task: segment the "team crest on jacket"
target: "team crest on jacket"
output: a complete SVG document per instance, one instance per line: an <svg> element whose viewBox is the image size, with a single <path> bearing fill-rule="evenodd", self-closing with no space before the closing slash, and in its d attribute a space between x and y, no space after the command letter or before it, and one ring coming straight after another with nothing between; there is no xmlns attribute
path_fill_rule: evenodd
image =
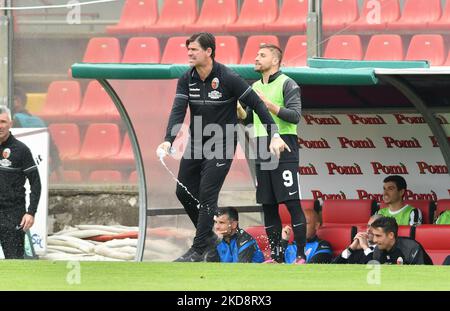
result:
<svg viewBox="0 0 450 311"><path fill-rule="evenodd" d="M219 79L216 77L212 79L211 85L212 89L216 90L219 86Z"/></svg>
<svg viewBox="0 0 450 311"><path fill-rule="evenodd" d="M4 159L8 159L11 153L11 150L9 148L5 148L2 153L2 155Z"/></svg>

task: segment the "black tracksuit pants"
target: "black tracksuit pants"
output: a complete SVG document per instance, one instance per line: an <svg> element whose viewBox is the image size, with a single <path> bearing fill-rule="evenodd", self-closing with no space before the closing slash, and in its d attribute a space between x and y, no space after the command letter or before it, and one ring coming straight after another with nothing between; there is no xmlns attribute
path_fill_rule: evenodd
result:
<svg viewBox="0 0 450 311"><path fill-rule="evenodd" d="M24 243L25 233L19 226L23 216L25 214L25 210L9 209L0 209L0 243L4 254L6 259L24 259Z"/></svg>
<svg viewBox="0 0 450 311"><path fill-rule="evenodd" d="M186 186L189 191L194 197L200 201L200 205L179 185L177 185L176 194L179 200L196 228L196 233L192 247L199 252L203 252L209 245L208 239L213 235L212 231L214 223L213 217L216 213L219 193L232 163L232 159L187 159L183 157L181 160L178 176L179 181Z"/></svg>

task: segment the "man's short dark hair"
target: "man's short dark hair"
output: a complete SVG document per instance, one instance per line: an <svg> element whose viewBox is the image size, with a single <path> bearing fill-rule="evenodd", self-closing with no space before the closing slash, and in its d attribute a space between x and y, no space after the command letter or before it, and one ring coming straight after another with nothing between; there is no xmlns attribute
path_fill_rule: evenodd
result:
<svg viewBox="0 0 450 311"><path fill-rule="evenodd" d="M372 228L381 228L385 234L392 232L394 233L395 238L397 238L398 230L398 225L394 217L384 217L384 216L375 220L371 225Z"/></svg>
<svg viewBox="0 0 450 311"><path fill-rule="evenodd" d="M396 175L390 175L383 180L384 183L390 182L394 182L396 185L398 190L405 190L407 189L407 185L406 181L402 176Z"/></svg>
<svg viewBox="0 0 450 311"><path fill-rule="evenodd" d="M222 207L217 209L217 216L227 215L230 220L239 221L238 211L233 207Z"/></svg>
<svg viewBox="0 0 450 311"><path fill-rule="evenodd" d="M20 87L16 86L15 88L14 86L14 98L18 98L25 107L27 100L26 92Z"/></svg>
<svg viewBox="0 0 450 311"><path fill-rule="evenodd" d="M211 53L211 57L214 61L215 56L215 52L216 46L215 38L213 34L206 32L200 32L202 33L197 33L193 34L190 38L186 40L186 47L188 47L190 43L194 42L198 42L201 47L203 50L207 50L207 48L211 48L212 52Z"/></svg>
<svg viewBox="0 0 450 311"><path fill-rule="evenodd" d="M264 43L259 46L260 49L264 48L268 49L278 57L279 61L279 66L281 66L283 52L282 52L281 48L274 44L268 44Z"/></svg>

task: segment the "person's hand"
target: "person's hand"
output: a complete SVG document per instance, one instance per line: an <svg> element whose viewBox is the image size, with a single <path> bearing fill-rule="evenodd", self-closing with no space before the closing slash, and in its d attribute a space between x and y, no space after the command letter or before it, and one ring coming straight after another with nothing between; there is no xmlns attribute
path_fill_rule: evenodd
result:
<svg viewBox="0 0 450 311"><path fill-rule="evenodd" d="M366 232L360 232L354 237L357 239L358 239L360 247L364 250L365 250L369 248L368 241L368 237Z"/></svg>
<svg viewBox="0 0 450 311"><path fill-rule="evenodd" d="M358 239L355 237L353 241L349 247L352 251L361 249L361 247L359 243L359 239Z"/></svg>
<svg viewBox="0 0 450 311"><path fill-rule="evenodd" d="M28 230L33 226L34 222L34 218L33 216L29 214L25 214L22 219L20 225L21 226L23 231L27 231Z"/></svg>
<svg viewBox="0 0 450 311"><path fill-rule="evenodd" d="M270 143L269 148L269 149L271 153L276 155L278 159L279 157L280 159L280 153L284 151L285 149L291 152L291 151L289 147L284 141L281 137L277 136L273 136Z"/></svg>
<svg viewBox="0 0 450 311"><path fill-rule="evenodd" d="M161 143L157 148L156 152L158 156L159 157L168 155L170 152L171 143L167 141ZM162 150L163 152L163 154L161 154L159 150Z"/></svg>
<svg viewBox="0 0 450 311"><path fill-rule="evenodd" d="M237 105L237 115L239 119L244 120L247 118L247 113L246 111L239 102L238 100Z"/></svg>
<svg viewBox="0 0 450 311"><path fill-rule="evenodd" d="M288 241L289 241L290 237L290 236L292 229L290 226L285 226L282 230L282 239Z"/></svg>

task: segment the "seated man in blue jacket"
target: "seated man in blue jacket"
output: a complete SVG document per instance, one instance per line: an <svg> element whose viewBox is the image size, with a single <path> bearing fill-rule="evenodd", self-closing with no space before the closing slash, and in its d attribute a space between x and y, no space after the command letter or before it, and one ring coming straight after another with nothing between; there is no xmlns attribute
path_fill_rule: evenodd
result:
<svg viewBox="0 0 450 311"><path fill-rule="evenodd" d="M330 245L327 241L319 239L316 234L321 225L319 216L313 209L306 209L304 212L306 220L306 243L304 251L306 258L306 263L330 263L332 259L332 249ZM289 244L288 243L292 229L290 226L285 226L282 231L282 241L281 243L284 254L285 262L289 264L294 263L296 259L297 247L295 243Z"/></svg>
<svg viewBox="0 0 450 311"><path fill-rule="evenodd" d="M260 263L264 261L264 256L253 237L244 230L239 228L239 224L238 213L236 209L231 207L218 208L216 216L214 218L214 229L219 238L222 237L222 240L216 245L215 256L212 256L208 261L240 263Z"/></svg>

